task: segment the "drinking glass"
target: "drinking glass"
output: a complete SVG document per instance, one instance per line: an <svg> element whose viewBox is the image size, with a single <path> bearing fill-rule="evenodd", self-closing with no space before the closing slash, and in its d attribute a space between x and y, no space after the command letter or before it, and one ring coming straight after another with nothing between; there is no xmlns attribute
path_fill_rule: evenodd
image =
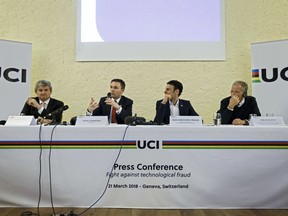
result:
<svg viewBox="0 0 288 216"><path fill-rule="evenodd" d="M256 114L249 114L249 121L250 121L252 117L256 117L258 115Z"/></svg>

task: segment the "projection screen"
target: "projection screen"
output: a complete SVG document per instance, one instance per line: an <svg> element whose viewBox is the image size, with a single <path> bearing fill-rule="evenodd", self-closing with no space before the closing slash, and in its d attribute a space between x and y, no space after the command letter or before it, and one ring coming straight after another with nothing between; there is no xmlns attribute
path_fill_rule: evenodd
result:
<svg viewBox="0 0 288 216"><path fill-rule="evenodd" d="M191 61L196 60L203 61L209 61L214 60L218 61L225 60L225 43L224 0L138 0L77 0L77 24L76 47L76 61Z"/></svg>

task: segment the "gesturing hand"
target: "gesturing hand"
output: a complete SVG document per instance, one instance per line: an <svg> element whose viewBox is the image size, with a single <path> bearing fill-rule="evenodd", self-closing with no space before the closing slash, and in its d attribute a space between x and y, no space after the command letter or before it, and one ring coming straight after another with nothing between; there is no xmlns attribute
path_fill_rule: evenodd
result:
<svg viewBox="0 0 288 216"><path fill-rule="evenodd" d="M96 100L95 100L92 96L91 99L88 105L87 110L92 113L95 109L99 107L99 105Z"/></svg>
<svg viewBox="0 0 288 216"><path fill-rule="evenodd" d="M120 108L119 104L112 98L107 98L105 101L105 102L107 105L111 105L112 107L116 108L116 110Z"/></svg>
<svg viewBox="0 0 288 216"><path fill-rule="evenodd" d="M26 102L27 104L36 108L39 110L41 107L41 105L33 98L31 97L27 99Z"/></svg>

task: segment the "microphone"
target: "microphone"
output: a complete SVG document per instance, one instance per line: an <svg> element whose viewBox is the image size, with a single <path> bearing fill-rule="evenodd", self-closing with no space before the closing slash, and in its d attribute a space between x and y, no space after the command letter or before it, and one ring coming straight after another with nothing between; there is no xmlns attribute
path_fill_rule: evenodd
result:
<svg viewBox="0 0 288 216"><path fill-rule="evenodd" d="M143 117L138 117L136 113L134 116L127 116L124 121L125 121L125 124L128 125L134 126L139 125L143 125L146 121L147 120Z"/></svg>
<svg viewBox="0 0 288 216"><path fill-rule="evenodd" d="M107 94L107 98L112 98L111 92L108 92Z"/></svg>
<svg viewBox="0 0 288 216"><path fill-rule="evenodd" d="M43 118L45 118L53 116L58 113L61 112L62 112L68 109L70 107L67 105L65 105L55 110L48 114Z"/></svg>

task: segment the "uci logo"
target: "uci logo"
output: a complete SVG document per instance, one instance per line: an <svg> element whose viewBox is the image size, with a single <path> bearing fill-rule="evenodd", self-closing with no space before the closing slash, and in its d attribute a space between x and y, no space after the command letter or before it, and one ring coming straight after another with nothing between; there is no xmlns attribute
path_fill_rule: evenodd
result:
<svg viewBox="0 0 288 216"><path fill-rule="evenodd" d="M25 69L10 68L6 68L5 71L1 66L0 69L0 78L2 78L2 77L6 80L10 82L20 82L25 83L27 79L27 70Z"/></svg>
<svg viewBox="0 0 288 216"><path fill-rule="evenodd" d="M138 139L137 144L138 149L146 149L144 148L153 149L159 149L160 147L160 141L158 140L148 140L150 141L144 140L139 140Z"/></svg>
<svg viewBox="0 0 288 216"><path fill-rule="evenodd" d="M277 68L273 68L272 71L272 77L271 75L267 75L267 68L261 69L261 79L265 82L273 82L277 80L279 75L281 79L285 81L288 81L288 67L286 67L280 70ZM252 72L252 82L254 83L261 82L260 79L260 74L259 69L253 69Z"/></svg>

